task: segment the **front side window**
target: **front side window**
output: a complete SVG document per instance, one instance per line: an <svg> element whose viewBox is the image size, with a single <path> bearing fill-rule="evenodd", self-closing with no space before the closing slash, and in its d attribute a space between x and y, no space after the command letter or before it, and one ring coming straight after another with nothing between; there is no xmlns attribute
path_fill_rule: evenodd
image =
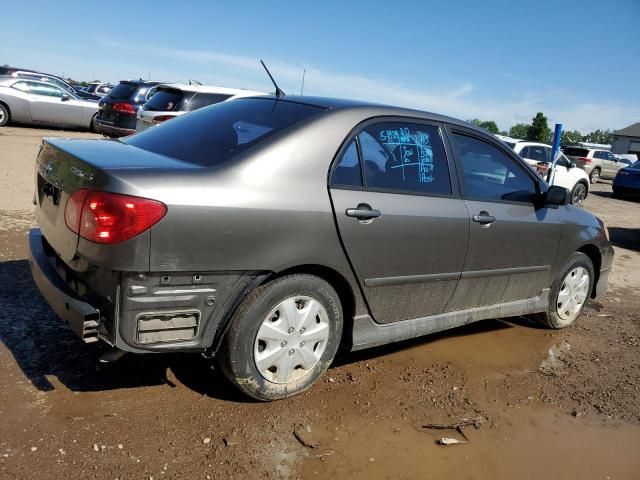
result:
<svg viewBox="0 0 640 480"><path fill-rule="evenodd" d="M331 186L337 186L362 187L362 180L361 171L357 147L355 139L350 142L350 143L342 155L332 174L331 181Z"/></svg>
<svg viewBox="0 0 640 480"><path fill-rule="evenodd" d="M515 161L495 146L476 138L456 133L454 137L454 145L462 168L465 196L472 199L501 201L532 202L537 191L534 181Z"/></svg>
<svg viewBox="0 0 640 480"><path fill-rule="evenodd" d="M32 94L53 97L61 97L67 92L65 92L57 86L36 82L28 82L29 88L29 92Z"/></svg>
<svg viewBox="0 0 640 480"><path fill-rule="evenodd" d="M451 194L451 184L447 160L439 129L435 126L402 122L385 122L368 126L358 135L364 168L367 189L379 189L424 194Z"/></svg>

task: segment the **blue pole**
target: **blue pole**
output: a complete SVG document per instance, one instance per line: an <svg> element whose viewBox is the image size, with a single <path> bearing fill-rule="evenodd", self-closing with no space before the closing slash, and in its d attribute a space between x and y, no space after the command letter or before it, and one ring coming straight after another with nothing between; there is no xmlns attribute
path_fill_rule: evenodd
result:
<svg viewBox="0 0 640 480"><path fill-rule="evenodd" d="M556 164L558 158L558 154L560 149L561 136L563 128L563 124L555 124L555 129L552 150L552 171L550 180L548 184L552 185L555 178Z"/></svg>

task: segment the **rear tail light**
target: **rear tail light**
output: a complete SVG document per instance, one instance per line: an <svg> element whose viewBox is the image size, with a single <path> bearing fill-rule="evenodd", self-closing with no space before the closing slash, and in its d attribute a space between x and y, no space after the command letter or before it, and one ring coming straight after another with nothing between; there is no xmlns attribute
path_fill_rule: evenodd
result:
<svg viewBox="0 0 640 480"><path fill-rule="evenodd" d="M65 209L65 222L70 229L89 241L102 244L114 244L128 240L146 231L162 219L166 213L167 209L166 205L159 201L143 198L88 189L80 189L73 193L68 200Z"/></svg>
<svg viewBox="0 0 640 480"><path fill-rule="evenodd" d="M592 159L586 157L582 157L577 160L584 163L591 163L592 161Z"/></svg>
<svg viewBox="0 0 640 480"><path fill-rule="evenodd" d="M134 115L136 113L134 108L132 104L126 102L122 102L120 103L115 103L112 108L115 112Z"/></svg>
<svg viewBox="0 0 640 480"><path fill-rule="evenodd" d="M153 120L154 123L160 123L170 119L174 117L171 115L160 115L153 118Z"/></svg>

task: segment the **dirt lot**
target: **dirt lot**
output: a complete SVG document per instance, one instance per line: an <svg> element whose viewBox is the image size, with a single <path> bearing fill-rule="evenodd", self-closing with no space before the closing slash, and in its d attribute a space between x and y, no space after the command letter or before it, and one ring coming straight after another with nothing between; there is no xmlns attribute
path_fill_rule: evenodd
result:
<svg viewBox="0 0 640 480"><path fill-rule="evenodd" d="M251 403L240 397L200 355L127 357L104 367L96 363L102 349L82 344L49 309L32 282L26 258L26 234L33 221L31 210L33 163L41 136L92 136L88 134L12 127L0 129L0 234L0 478L132 479L209 478L475 478L497 479L532 478L629 479L640 477L640 222L640 203L611 199L609 184L598 184L585 205L608 223L617 252L610 293L590 304L577 326L563 331L544 331L523 318L489 321L443 334L356 354L342 354L320 383L302 396L269 404ZM442 446L435 443L442 436L463 439L458 431L423 428L426 423L455 423L463 418L476 418L477 428L469 426L463 431L470 442L463 445Z"/></svg>

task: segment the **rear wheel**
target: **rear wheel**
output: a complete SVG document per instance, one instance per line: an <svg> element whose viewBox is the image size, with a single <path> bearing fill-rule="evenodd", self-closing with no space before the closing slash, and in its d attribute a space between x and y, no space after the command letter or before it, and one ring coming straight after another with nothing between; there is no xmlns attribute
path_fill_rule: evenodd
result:
<svg viewBox="0 0 640 480"><path fill-rule="evenodd" d="M97 132L95 128L95 120L97 116L97 114L94 114L90 123L89 130L94 133L98 133Z"/></svg>
<svg viewBox="0 0 640 480"><path fill-rule="evenodd" d="M589 176L590 182L593 184L597 183L600 177L600 172L599 168L594 168L591 172Z"/></svg>
<svg viewBox="0 0 640 480"><path fill-rule="evenodd" d="M333 361L341 339L343 322L341 305L335 290L325 281L317 277L304 274L297 274L279 278L259 287L246 298L233 317L231 326L218 357L221 369L230 382L244 393L258 400L267 401L286 398L305 391L317 380Z"/></svg>
<svg viewBox="0 0 640 480"><path fill-rule="evenodd" d="M10 116L10 114L8 109L9 108L4 105L0 103L0 127L4 126L8 123Z"/></svg>
<svg viewBox="0 0 640 480"><path fill-rule="evenodd" d="M578 182L574 187L571 193L571 202L574 206L581 207L587 195L587 188L586 183Z"/></svg>
<svg viewBox="0 0 640 480"><path fill-rule="evenodd" d="M558 280L551 289L549 307L547 311L533 316L537 321L548 328L556 329L568 327L574 323L582 311L592 291L595 277L593 264L588 256L578 251L571 256Z"/></svg>

